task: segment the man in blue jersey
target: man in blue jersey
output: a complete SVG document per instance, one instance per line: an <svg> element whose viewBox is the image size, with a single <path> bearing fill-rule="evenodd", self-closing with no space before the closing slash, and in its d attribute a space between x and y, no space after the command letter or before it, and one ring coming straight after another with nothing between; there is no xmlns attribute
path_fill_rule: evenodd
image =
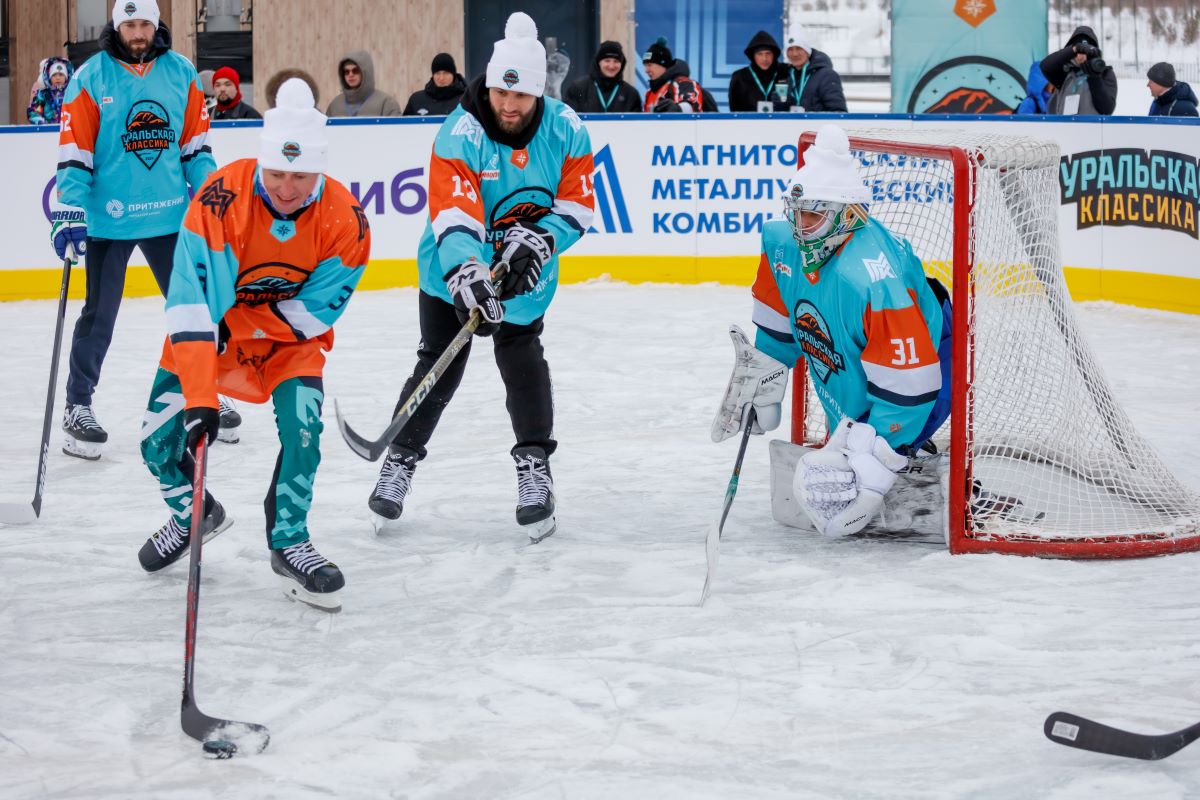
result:
<svg viewBox="0 0 1200 800"><path fill-rule="evenodd" d="M496 359L505 387L516 443L511 452L517 466L518 486L517 522L535 542L554 532L554 492L548 461L555 448L550 378L541 343L543 316L557 288L559 254L576 242L590 226L594 202L592 190L593 161L589 136L574 111L556 99L543 97L547 59L532 19L519 11L508 18L504 39L496 43L485 76L472 82L461 102L441 126L434 145L429 172L429 220L419 246L421 340L416 368L401 393L402 404L477 307L484 320L475 333L493 337ZM399 519L417 462L425 457L427 443L461 379L470 349L465 346L394 440L368 503L379 528ZM509 266L495 288L489 269L502 262Z"/></svg>
<svg viewBox="0 0 1200 800"><path fill-rule="evenodd" d="M93 397L115 325L123 290L128 261L135 247L141 249L164 296L167 290L175 242L189 200L188 185L197 190L216 166L208 144L209 119L197 74L190 61L171 50L171 33L160 21L156 0L116 0L111 22L99 36L100 51L81 67L67 88L61 122L56 196L51 208L52 240L59 259L86 257L86 300L73 334L64 421L64 453L92 460L98 459L108 436L93 412ZM235 427L222 438L237 441ZM236 422L236 411L225 415L228 423Z"/></svg>

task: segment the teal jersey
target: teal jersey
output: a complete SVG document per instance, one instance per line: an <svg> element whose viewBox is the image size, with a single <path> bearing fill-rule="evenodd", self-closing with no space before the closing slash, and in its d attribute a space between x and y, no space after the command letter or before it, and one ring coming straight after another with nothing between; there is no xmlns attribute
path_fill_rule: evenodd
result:
<svg viewBox="0 0 1200 800"><path fill-rule="evenodd" d="M534 222L554 235L555 253L544 266L536 288L505 302L505 321L523 325L543 316L556 291L559 271L558 255L575 243L591 225L594 203L592 188L593 159L588 131L573 110L556 99L545 97L533 137L517 141L517 148L498 141L484 128L492 126L490 109L484 109L489 125L481 123L473 100L480 87L477 81L468 91L468 98L446 118L436 137L430 162L428 198L429 219L419 245L418 261L420 290L452 303L445 281L446 273L471 258L489 265L507 227L518 222ZM486 103L486 88L478 102Z"/></svg>
<svg viewBox="0 0 1200 800"><path fill-rule="evenodd" d="M944 331L944 308L927 281L921 263L906 240L895 236L881 223L870 218L818 271L806 275L789 222L775 219L764 224L759 271L753 289L757 348L786 364L805 358L831 429L842 417L869 423L894 447L920 444L928 436L931 417L944 414L948 375L948 328Z"/></svg>

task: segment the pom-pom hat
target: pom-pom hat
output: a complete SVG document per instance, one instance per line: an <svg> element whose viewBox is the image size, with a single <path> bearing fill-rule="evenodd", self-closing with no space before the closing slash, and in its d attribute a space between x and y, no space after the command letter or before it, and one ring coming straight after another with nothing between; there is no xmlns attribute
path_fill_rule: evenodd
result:
<svg viewBox="0 0 1200 800"><path fill-rule="evenodd" d="M292 172L321 173L326 171L328 163L328 140L326 132L326 116L315 108L312 91L306 82L298 78L291 78L282 84L277 93L275 107L265 112L261 135L258 162L260 168Z"/></svg>
<svg viewBox="0 0 1200 800"><path fill-rule="evenodd" d="M543 95L546 78L546 52L539 40L535 22L524 12L516 12L509 16L505 28L505 37L494 44L493 54L486 68L486 87L519 92L539 97Z"/></svg>
<svg viewBox="0 0 1200 800"><path fill-rule="evenodd" d="M133 20L144 20L150 22L157 29L160 19L160 12L156 0L115 0L112 11L112 19L114 27L119 27L122 23Z"/></svg>

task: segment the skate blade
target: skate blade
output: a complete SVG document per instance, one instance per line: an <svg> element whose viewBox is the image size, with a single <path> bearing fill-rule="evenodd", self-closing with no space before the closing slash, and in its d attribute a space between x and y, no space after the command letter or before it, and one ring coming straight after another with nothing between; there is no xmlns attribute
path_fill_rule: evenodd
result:
<svg viewBox="0 0 1200 800"><path fill-rule="evenodd" d="M341 609L341 590L327 593L317 593L309 592L289 577L277 575L285 594L291 599L320 610L330 613L339 613Z"/></svg>
<svg viewBox="0 0 1200 800"><path fill-rule="evenodd" d="M400 526L400 518L392 519L387 518L372 511L371 514L371 521L375 534L379 535L397 530Z"/></svg>
<svg viewBox="0 0 1200 800"><path fill-rule="evenodd" d="M93 443L83 442L69 435L65 436L62 449L63 453L75 457L87 460L95 461L101 459L103 443Z"/></svg>
<svg viewBox="0 0 1200 800"><path fill-rule="evenodd" d="M536 544L553 535L556 531L556 519L553 515L545 519L522 527L527 533L532 544Z"/></svg>
<svg viewBox="0 0 1200 800"><path fill-rule="evenodd" d="M204 534L203 541L206 544L233 525L234 520L227 512L224 522L212 530Z"/></svg>
<svg viewBox="0 0 1200 800"><path fill-rule="evenodd" d="M218 441L229 444L237 444L240 440L240 436L239 432L240 426L229 428L219 428L217 438Z"/></svg>

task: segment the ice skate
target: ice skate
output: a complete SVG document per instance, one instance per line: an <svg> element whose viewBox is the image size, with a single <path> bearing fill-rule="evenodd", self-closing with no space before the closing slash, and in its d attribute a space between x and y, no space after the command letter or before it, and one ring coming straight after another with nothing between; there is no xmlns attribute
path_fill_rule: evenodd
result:
<svg viewBox="0 0 1200 800"><path fill-rule="evenodd" d="M108 434L97 421L90 405L67 403L64 412L63 427L65 434L63 449L65 454L89 460L98 460L101 456L103 444L107 442Z"/></svg>
<svg viewBox="0 0 1200 800"><path fill-rule="evenodd" d="M240 441L240 427L243 419L231 400L220 395L219 400L219 427L217 439L222 442L232 444Z"/></svg>
<svg viewBox="0 0 1200 800"><path fill-rule="evenodd" d="M389 452L382 465L379 478L367 504L372 513L374 529L378 533L395 525L403 512L403 502L411 487L411 481L418 459L416 453L408 450L401 450L397 452Z"/></svg>
<svg viewBox="0 0 1200 800"><path fill-rule="evenodd" d="M341 590L345 584L344 576L340 569L317 551L309 540L284 549L271 549L271 568L279 577L285 594L291 598L325 611L336 612L341 610Z"/></svg>
<svg viewBox="0 0 1200 800"><path fill-rule="evenodd" d="M518 503L516 509L516 521L528 535L532 543L537 543L556 532L555 501L552 478L546 453L540 446L517 447L512 454L516 464L518 484Z"/></svg>
<svg viewBox="0 0 1200 800"><path fill-rule="evenodd" d="M148 572L156 572L172 564L188 552L190 543L189 532L180 525L176 517L172 515L168 522L147 540L139 550L138 557L142 567ZM207 543L232 525L233 519L227 516L221 504L214 500L212 508L202 522L203 541Z"/></svg>

